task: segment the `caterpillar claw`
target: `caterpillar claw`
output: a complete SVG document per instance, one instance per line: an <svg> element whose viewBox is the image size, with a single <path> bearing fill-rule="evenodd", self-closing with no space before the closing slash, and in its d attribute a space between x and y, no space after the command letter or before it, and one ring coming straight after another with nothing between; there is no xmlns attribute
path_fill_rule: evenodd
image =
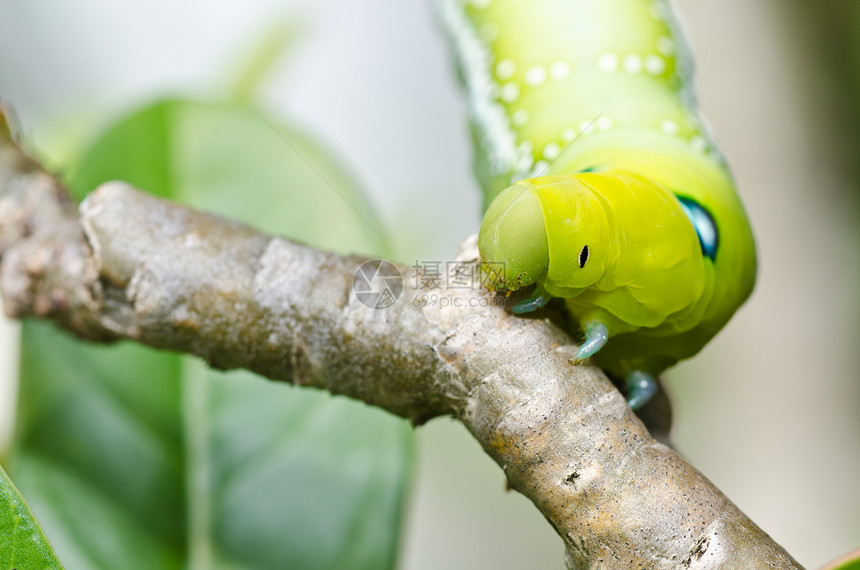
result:
<svg viewBox="0 0 860 570"><path fill-rule="evenodd" d="M577 361L582 361L596 354L606 343L609 337L609 331L607 325L599 321L594 321L585 326L585 339L577 352L575 357Z"/></svg>
<svg viewBox="0 0 860 570"><path fill-rule="evenodd" d="M543 308L551 300L552 296L545 290L543 286L539 284L535 288L533 292L525 299L514 305L510 310L511 313L518 314L524 314Z"/></svg>
<svg viewBox="0 0 860 570"><path fill-rule="evenodd" d="M649 373L640 370L636 370L627 374L626 378L627 392L627 402L631 409L635 410L640 408L646 404L655 394L658 386L655 378Z"/></svg>

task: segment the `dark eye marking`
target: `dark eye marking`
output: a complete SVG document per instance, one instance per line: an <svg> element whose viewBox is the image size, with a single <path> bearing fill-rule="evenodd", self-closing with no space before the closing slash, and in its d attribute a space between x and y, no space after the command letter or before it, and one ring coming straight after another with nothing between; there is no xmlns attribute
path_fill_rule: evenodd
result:
<svg viewBox="0 0 860 570"><path fill-rule="evenodd" d="M711 213L699 203L690 198L677 196L684 210L696 231L700 244L703 255L714 261L719 244L719 234L716 223Z"/></svg>
<svg viewBox="0 0 860 570"><path fill-rule="evenodd" d="M578 260L578 264L580 268L583 268L588 260L589 254L589 248L586 244L580 252Z"/></svg>

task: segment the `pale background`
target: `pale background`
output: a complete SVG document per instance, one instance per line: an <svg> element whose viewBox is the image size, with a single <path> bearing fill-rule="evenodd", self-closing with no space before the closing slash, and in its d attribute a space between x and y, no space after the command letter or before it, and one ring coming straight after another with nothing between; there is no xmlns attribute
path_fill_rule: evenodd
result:
<svg viewBox="0 0 860 570"><path fill-rule="evenodd" d="M756 293L725 330L700 356L669 373L668 385L675 403L677 448L804 565L814 567L860 544L860 377L858 275L857 189L832 158L835 140L813 70L795 28L787 27L781 0L703 2L677 1L694 48L701 105L736 174L758 238L761 266ZM0 96L15 104L27 137L45 148L63 149L116 114L158 93L190 90L203 93L223 83L234 70L243 49L277 17L301 18L307 30L265 91L270 103L327 141L366 186L397 244L401 261L450 259L459 241L478 227L478 193L470 173L470 151L463 106L446 52L427 0L344 0L156 1L91 0L87 2L3 0L0 4ZM401 557L402 569L563 567L561 542L533 507L519 495L505 492L503 475L459 425L438 419L419 431L419 469ZM14 325L0 326L0 445L8 437L16 350Z"/></svg>

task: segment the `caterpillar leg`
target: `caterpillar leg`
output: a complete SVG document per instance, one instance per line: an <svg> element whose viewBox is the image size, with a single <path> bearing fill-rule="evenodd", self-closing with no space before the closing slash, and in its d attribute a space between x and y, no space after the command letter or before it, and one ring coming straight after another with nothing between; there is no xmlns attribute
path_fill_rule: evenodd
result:
<svg viewBox="0 0 860 570"><path fill-rule="evenodd" d="M515 314L523 314L543 308L551 299L551 295L547 293L543 286L538 284L528 298L521 301L512 307L510 311Z"/></svg>
<svg viewBox="0 0 860 570"><path fill-rule="evenodd" d="M599 351L606 343L609 337L609 332L608 328L603 322L597 321L591 321L585 328L585 340L581 345L575 356L576 360L584 360L590 357Z"/></svg>
<svg viewBox="0 0 860 570"><path fill-rule="evenodd" d="M651 374L639 370L628 373L626 377L627 393L627 401L630 408L634 410L638 409L647 403L657 391L657 383L655 378Z"/></svg>

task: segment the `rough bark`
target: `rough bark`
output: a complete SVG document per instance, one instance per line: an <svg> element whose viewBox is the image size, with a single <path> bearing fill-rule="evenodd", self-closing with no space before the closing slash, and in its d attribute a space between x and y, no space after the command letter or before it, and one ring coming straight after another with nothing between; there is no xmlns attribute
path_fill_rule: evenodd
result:
<svg viewBox="0 0 860 570"><path fill-rule="evenodd" d="M475 280L469 288L440 286L435 304L413 303L414 270L403 267L404 295L390 308L375 310L360 303L352 289L354 273L365 258L336 255L256 232L245 226L157 199L116 181L102 186L76 208L60 184L24 155L2 127L0 146L0 289L8 316L46 318L92 342L129 339L156 347L198 355L217 368L246 368L274 380L319 387L358 399L419 422L448 413L462 422L506 473L510 486L530 498L564 539L569 568L797 568L801 567L703 476L668 447L655 440L600 369L571 362L576 349L570 336L547 319L525 319L505 313L496 294L483 290ZM474 264L474 244L461 251L461 260Z"/></svg>

